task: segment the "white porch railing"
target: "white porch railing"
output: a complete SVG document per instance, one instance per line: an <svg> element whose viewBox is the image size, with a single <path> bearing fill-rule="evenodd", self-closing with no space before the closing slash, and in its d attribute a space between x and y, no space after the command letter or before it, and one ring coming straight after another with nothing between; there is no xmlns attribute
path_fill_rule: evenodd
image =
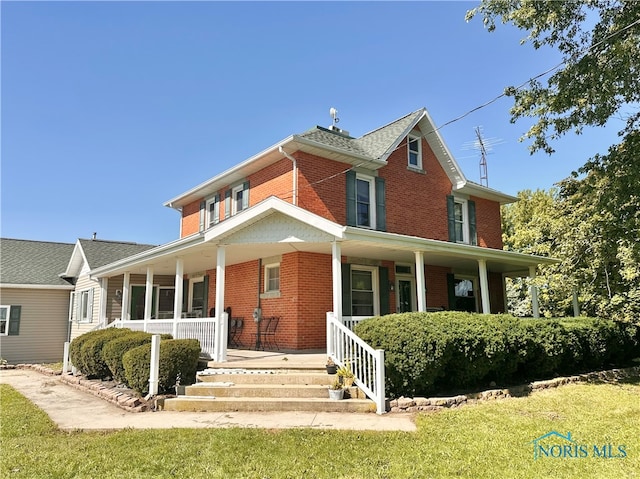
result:
<svg viewBox="0 0 640 479"><path fill-rule="evenodd" d="M216 358L216 333L218 329L218 318L174 318L172 319L130 320L124 320L118 319L109 324L108 327L128 328L137 331L142 331L154 334L171 334L174 339L199 339L202 352L206 354L211 358ZM226 318L219 318L224 321ZM225 312L222 316L226 316Z"/></svg>
<svg viewBox="0 0 640 479"><path fill-rule="evenodd" d="M342 366L348 361L355 376L355 384L370 398L376 403L376 413L381 414L386 413L384 350L377 350L372 348L339 320L332 312L327 312L327 355L332 358L338 366Z"/></svg>
<svg viewBox="0 0 640 479"><path fill-rule="evenodd" d="M353 331L357 323L358 324L362 320L370 318L372 316L343 316L342 320L342 324L343 324L351 330Z"/></svg>

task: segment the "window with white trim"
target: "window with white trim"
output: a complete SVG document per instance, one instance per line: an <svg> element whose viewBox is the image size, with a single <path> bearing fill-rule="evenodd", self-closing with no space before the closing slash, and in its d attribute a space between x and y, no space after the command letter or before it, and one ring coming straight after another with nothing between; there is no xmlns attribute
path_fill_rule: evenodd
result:
<svg viewBox="0 0 640 479"><path fill-rule="evenodd" d="M421 136L412 134L407 136L408 164L410 168L422 170Z"/></svg>
<svg viewBox="0 0 640 479"><path fill-rule="evenodd" d="M375 199L375 189L374 178L367 176L358 174L356 177L356 226L371 228L375 228L376 223L375 212L376 214Z"/></svg>
<svg viewBox="0 0 640 479"><path fill-rule="evenodd" d="M208 228L217 224L220 220L220 195L215 195L214 197L207 200L206 203L206 220Z"/></svg>
<svg viewBox="0 0 640 479"><path fill-rule="evenodd" d="M10 311L11 307L7 305L7 306L2 305L0 308L0 335L8 335L10 318Z"/></svg>
<svg viewBox="0 0 640 479"><path fill-rule="evenodd" d="M243 206L245 202L243 197L245 193L244 185L238 185L232 189L232 214L235 214L243 210Z"/></svg>
<svg viewBox="0 0 640 479"><path fill-rule="evenodd" d="M351 290L352 316L374 316L379 314L379 300L377 284L378 284L377 268L373 267L352 265L351 270Z"/></svg>
<svg viewBox="0 0 640 479"><path fill-rule="evenodd" d="M281 264L277 263L265 265L264 280L264 293L280 292L280 265Z"/></svg>
<svg viewBox="0 0 640 479"><path fill-rule="evenodd" d="M455 233L455 242L469 243L468 211L466 200L456 198L454 201L454 211Z"/></svg>
<svg viewBox="0 0 640 479"><path fill-rule="evenodd" d="M93 313L93 290L91 289L79 291L78 298L78 318L80 322L91 322Z"/></svg>

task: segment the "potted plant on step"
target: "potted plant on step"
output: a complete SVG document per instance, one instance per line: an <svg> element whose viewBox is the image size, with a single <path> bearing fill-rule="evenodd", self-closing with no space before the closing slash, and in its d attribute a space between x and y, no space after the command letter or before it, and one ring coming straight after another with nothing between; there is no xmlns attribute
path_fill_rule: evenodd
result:
<svg viewBox="0 0 640 479"><path fill-rule="evenodd" d="M328 374L336 374L337 370L337 366L336 365L331 357L328 357L326 365L326 370Z"/></svg>
<svg viewBox="0 0 640 479"><path fill-rule="evenodd" d="M343 387L347 388L352 386L355 378L355 376L351 369L350 364L347 360L344 365L337 369L336 373L340 382L343 384Z"/></svg>
<svg viewBox="0 0 640 479"><path fill-rule="evenodd" d="M333 400L339 400L343 399L344 393L343 385L342 385L337 377L329 386L328 390L329 392L329 398Z"/></svg>

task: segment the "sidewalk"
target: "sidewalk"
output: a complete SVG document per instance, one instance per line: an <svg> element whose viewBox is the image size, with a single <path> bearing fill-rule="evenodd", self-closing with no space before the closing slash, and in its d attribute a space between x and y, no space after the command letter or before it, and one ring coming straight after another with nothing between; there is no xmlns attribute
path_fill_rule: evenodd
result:
<svg viewBox="0 0 640 479"><path fill-rule="evenodd" d="M293 428L393 431L415 432L414 414L409 413L390 413L383 415L378 414L287 412L263 413L233 412L216 413L206 412L201 413L164 411L135 413L126 411L93 395L74 388L62 382L59 376L48 376L29 369L9 369L0 371L0 383L9 384L48 414L61 430L114 430L130 428L139 429L196 428L219 428L240 427L278 429Z"/></svg>

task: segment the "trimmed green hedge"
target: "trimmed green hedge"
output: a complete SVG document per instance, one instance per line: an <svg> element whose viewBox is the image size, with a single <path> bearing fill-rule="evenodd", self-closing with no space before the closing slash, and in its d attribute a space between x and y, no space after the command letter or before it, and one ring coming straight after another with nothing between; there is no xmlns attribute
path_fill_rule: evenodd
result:
<svg viewBox="0 0 640 479"><path fill-rule="evenodd" d="M184 339L161 341L160 346L159 371L159 378L158 393L173 393L179 375L181 384L191 384L195 382L198 360L201 349L199 341L195 339ZM129 386L141 394L146 394L149 390L151 344L144 344L125 353L122 360L126 379Z"/></svg>
<svg viewBox="0 0 640 479"><path fill-rule="evenodd" d="M70 358L74 366L83 374L89 378L98 378L103 379L111 376L111 372L104 360L102 356L102 349L105 344L114 339L131 333L131 329L121 328L106 328L85 333L74 339L70 345Z"/></svg>
<svg viewBox="0 0 640 479"><path fill-rule="evenodd" d="M493 381L504 384L551 377L557 374L572 374L589 370L626 365L635 357L640 356L638 341L638 329L635 325L594 318L577 318L557 320L516 318L509 315L485 315L457 312L405 313L367 319L356 326L355 332L372 346L385 350L386 388L390 397L423 395L489 385Z"/></svg>
<svg viewBox="0 0 640 479"><path fill-rule="evenodd" d="M140 331L131 331L130 333L111 340L104 345L102 351L102 356L110 372L113 379L121 383L126 383L126 379L124 367L122 361L123 355L128 351L144 344L151 343L152 338L152 334ZM160 336L162 340L172 339L172 335L168 334L164 334Z"/></svg>

